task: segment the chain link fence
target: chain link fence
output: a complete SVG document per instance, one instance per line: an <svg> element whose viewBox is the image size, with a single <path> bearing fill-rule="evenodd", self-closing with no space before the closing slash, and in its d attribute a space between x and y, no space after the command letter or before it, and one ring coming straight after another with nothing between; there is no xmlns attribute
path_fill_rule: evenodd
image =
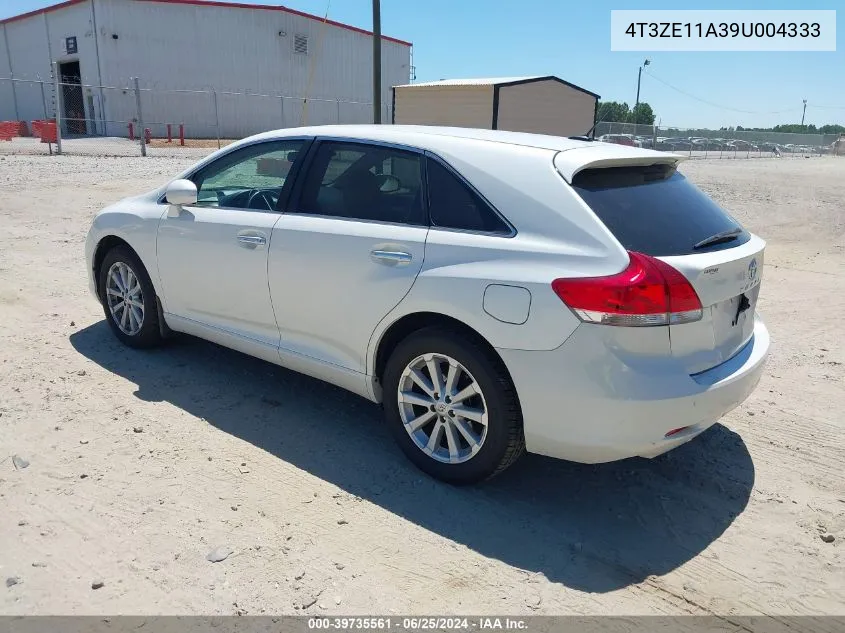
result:
<svg viewBox="0 0 845 633"><path fill-rule="evenodd" d="M836 154L838 134L798 134L763 131L739 131L722 129L718 130L612 122L601 122L596 125L595 135L598 140L671 152L694 158L715 158L732 159L739 158L820 156ZM844 146L837 155L845 154Z"/></svg>
<svg viewBox="0 0 845 633"><path fill-rule="evenodd" d="M63 76L59 82L54 78L44 80L0 78L0 153L61 153L105 156L188 155L202 156L233 141L262 131L306 125L364 123L372 121L372 106L369 102L214 90L172 90L144 87L137 78L116 86L84 85L78 78ZM823 156L829 154L845 155L845 138L837 143L838 135L802 134L720 130L610 122L599 122L594 133L599 140L683 154L691 158L732 158ZM382 104L382 121L391 121L390 104Z"/></svg>
<svg viewBox="0 0 845 633"><path fill-rule="evenodd" d="M33 129L39 130L43 123L55 119L55 87L52 81L0 79L0 153L52 153L58 149L54 142L42 144L40 136L33 136ZM20 116L25 112L27 117Z"/></svg>
<svg viewBox="0 0 845 633"><path fill-rule="evenodd" d="M84 84L64 76L61 81L0 78L0 153L51 153L57 149L62 153L107 156L166 155L204 155L235 140L263 131L308 125L372 122L372 102L211 90L171 90L142 87L136 78L118 86L100 86ZM40 142L41 121L54 125L55 143ZM391 120L390 103L382 105L382 120Z"/></svg>

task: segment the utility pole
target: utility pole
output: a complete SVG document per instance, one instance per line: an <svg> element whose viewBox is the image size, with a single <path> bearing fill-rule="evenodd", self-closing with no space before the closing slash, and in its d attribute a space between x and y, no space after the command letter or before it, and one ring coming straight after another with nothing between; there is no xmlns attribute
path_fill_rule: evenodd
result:
<svg viewBox="0 0 845 633"><path fill-rule="evenodd" d="M381 124L381 35L380 0L373 0L372 6L373 10L373 124Z"/></svg>
<svg viewBox="0 0 845 633"><path fill-rule="evenodd" d="M640 95L641 77L642 71L645 66L650 65L650 61L647 57L643 63L638 70L638 76L637 93L635 105L635 112L639 102Z"/></svg>
<svg viewBox="0 0 845 633"><path fill-rule="evenodd" d="M807 104L807 100L805 98L803 101L803 108L801 124L801 125L803 129L805 117Z"/></svg>

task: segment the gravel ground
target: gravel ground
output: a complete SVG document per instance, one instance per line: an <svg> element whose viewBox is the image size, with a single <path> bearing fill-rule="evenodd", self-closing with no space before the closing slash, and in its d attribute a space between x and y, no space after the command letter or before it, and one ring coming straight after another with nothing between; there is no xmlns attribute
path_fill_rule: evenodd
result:
<svg viewBox="0 0 845 633"><path fill-rule="evenodd" d="M183 338L156 352L133 352L116 343L87 287L83 261L83 240L95 210L124 196L149 189L186 167L194 159L0 156L0 354L0 577L0 614L230 614L234 613L701 614L845 614L845 485L841 474L845 456L845 342L841 315L845 308L845 238L843 206L844 159L693 161L683 171L768 243L760 309L772 332L773 348L766 375L752 397L700 438L661 458L588 467L531 456L485 486L456 490L423 477L394 449L375 406L333 387L198 340Z"/></svg>

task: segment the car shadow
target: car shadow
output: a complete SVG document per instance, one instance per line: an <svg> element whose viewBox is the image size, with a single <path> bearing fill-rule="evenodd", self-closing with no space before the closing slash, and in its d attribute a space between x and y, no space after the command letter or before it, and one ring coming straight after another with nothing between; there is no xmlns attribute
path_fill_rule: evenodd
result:
<svg viewBox="0 0 845 633"><path fill-rule="evenodd" d="M457 488L429 479L414 468L394 445L377 405L324 383L198 339L183 336L161 349L142 352L125 348L114 339L104 321L72 334L69 341L79 353L138 386L133 396L145 401L165 401L328 482L476 552L576 589L592 592L609 592L669 572L699 554L725 531L747 504L754 482L754 464L740 436L718 424L691 442L655 460L633 459L604 465L583 465L529 455L496 479L476 487Z"/></svg>

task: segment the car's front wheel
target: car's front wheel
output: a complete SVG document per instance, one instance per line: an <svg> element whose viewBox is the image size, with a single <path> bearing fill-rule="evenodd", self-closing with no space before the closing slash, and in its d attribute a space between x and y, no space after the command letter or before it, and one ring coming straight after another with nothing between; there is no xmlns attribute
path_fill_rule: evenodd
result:
<svg viewBox="0 0 845 633"><path fill-rule="evenodd" d="M384 372L383 393L386 418L398 444L411 461L431 476L454 484L468 484L490 478L511 465L525 451L521 411L514 386L501 360L492 349L459 332L443 328L426 328L413 334L400 343L391 355Z"/></svg>
<svg viewBox="0 0 845 633"><path fill-rule="evenodd" d="M130 347L141 348L151 347L161 342L155 291L146 269L136 254L127 246L115 246L105 256L99 270L99 294L107 321L115 336L122 342Z"/></svg>

